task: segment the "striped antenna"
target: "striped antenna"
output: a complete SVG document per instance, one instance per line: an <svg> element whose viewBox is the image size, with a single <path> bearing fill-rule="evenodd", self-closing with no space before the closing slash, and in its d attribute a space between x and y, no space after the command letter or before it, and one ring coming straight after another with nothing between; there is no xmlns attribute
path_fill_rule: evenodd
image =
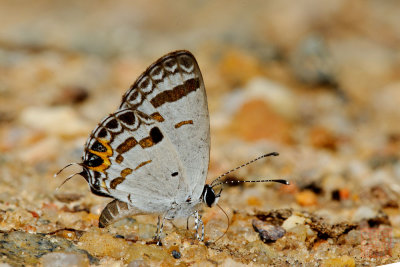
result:
<svg viewBox="0 0 400 267"><path fill-rule="evenodd" d="M270 152L272 153L265 154L261 156L239 166L221 175L211 182L213 183L210 184L212 188L213 187L222 184L227 183L229 182L221 182L217 184L214 184L217 182L223 177L239 169L257 161L263 158L271 156L277 156L280 154L276 152ZM242 181L245 182L259 182L263 181L267 182L274 181L279 181L277 180L261 180L259 181ZM287 180L285 184L288 184ZM286 181L284 180L278 180L281 181ZM236 181L239 182L243 182L241 181Z"/></svg>
<svg viewBox="0 0 400 267"><path fill-rule="evenodd" d="M287 185L291 184L289 182L289 181L282 179L267 179L269 180L263 179L265 180L259 180L245 181L235 180L231 180L220 182L212 186L213 187L218 186L224 184L230 184L247 183L257 183L271 182L275 182Z"/></svg>

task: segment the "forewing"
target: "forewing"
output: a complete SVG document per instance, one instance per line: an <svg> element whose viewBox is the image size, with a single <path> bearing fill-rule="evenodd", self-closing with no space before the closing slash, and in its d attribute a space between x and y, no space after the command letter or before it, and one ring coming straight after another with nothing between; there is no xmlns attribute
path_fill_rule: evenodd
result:
<svg viewBox="0 0 400 267"><path fill-rule="evenodd" d="M207 98L203 80L199 67L193 55L187 51L176 51L161 58L147 69L137 80L123 98L120 109L129 109L141 111L148 114L158 122L159 126L171 142L184 169L183 176L186 184L181 186L186 186L188 191L184 190L180 191L184 194L190 193L195 197L199 197L203 189L208 169L209 159L210 131Z"/></svg>

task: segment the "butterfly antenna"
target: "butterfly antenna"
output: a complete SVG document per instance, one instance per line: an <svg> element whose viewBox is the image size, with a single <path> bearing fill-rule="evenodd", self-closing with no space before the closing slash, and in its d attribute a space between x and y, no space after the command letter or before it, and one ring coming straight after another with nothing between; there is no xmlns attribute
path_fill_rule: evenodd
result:
<svg viewBox="0 0 400 267"><path fill-rule="evenodd" d="M220 210L221 208L221 210L225 215L227 219L228 223L228 225L224 233L218 238L213 242L215 243L224 237L228 230L229 230L230 222L229 216L227 214L221 207L219 204L216 204L216 207L217 205Z"/></svg>
<svg viewBox="0 0 400 267"><path fill-rule="evenodd" d="M212 186L213 187L215 187L224 184L231 184L248 183L259 183L270 182L274 182L283 184L288 185L290 184L289 181L282 179L266 179L262 180L253 180L249 181L235 180L231 180L220 182Z"/></svg>
<svg viewBox="0 0 400 267"><path fill-rule="evenodd" d="M216 178L213 182L212 180L211 187L213 187L217 185L213 185L223 177L239 169L257 161L263 158L271 156L277 156L280 154L276 152L270 152L272 153L265 154L246 163L242 164L242 165L230 170ZM218 185L221 184L223 183L218 183Z"/></svg>

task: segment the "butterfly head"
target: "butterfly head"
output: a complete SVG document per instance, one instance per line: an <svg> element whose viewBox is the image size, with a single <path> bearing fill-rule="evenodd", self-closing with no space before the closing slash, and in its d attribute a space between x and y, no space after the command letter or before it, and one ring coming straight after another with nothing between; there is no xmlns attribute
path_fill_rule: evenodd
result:
<svg viewBox="0 0 400 267"><path fill-rule="evenodd" d="M208 207L211 207L217 204L222 191L222 188L220 191L217 195L213 189L213 187L207 184L204 187L201 199Z"/></svg>
<svg viewBox="0 0 400 267"><path fill-rule="evenodd" d="M250 181L230 180L220 181L221 178L229 174L258 160L266 157L273 156L277 156L279 155L276 151L271 153L265 154L244 164L229 171L221 175L212 181L211 185L207 184L205 185L201 196L201 200L209 207L216 205L221 194L222 188L217 195L213 188L217 186L222 186L225 184L252 183L259 182L265 183L263 182L275 182L287 185L290 183L286 180L280 179L267 179Z"/></svg>

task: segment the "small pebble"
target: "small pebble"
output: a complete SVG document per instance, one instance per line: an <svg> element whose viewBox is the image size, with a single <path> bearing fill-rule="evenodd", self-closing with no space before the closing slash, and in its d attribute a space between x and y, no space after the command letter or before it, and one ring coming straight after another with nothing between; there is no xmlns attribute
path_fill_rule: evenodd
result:
<svg viewBox="0 0 400 267"><path fill-rule="evenodd" d="M270 106L272 111L287 119L292 119L297 118L298 114L296 96L289 88L275 81L260 77L256 77L249 81L249 82L246 86L245 91L246 97L250 100L256 100L256 99L265 101Z"/></svg>
<svg viewBox="0 0 400 267"><path fill-rule="evenodd" d="M329 150L336 150L338 143L338 138L332 132L325 128L321 127L313 127L310 132L310 137L309 135L311 145L315 147L316 148L321 148Z"/></svg>
<svg viewBox="0 0 400 267"><path fill-rule="evenodd" d="M378 212L370 207L366 206L360 206L356 211L353 216L353 221L354 221L358 222L362 220L366 220L371 219L377 217Z"/></svg>
<svg viewBox="0 0 400 267"><path fill-rule="evenodd" d="M181 257L181 253L179 251L173 250L172 251L172 256L176 259L180 259Z"/></svg>
<svg viewBox="0 0 400 267"><path fill-rule="evenodd" d="M53 105L57 105L78 104L84 102L89 96L89 92L86 88L79 86L68 86L70 87L63 88L58 96L53 100Z"/></svg>
<svg viewBox="0 0 400 267"><path fill-rule="evenodd" d="M286 119L275 112L268 103L260 99L251 99L253 100L246 101L234 117L230 129L234 133L241 138L248 141L265 140L265 139L277 141L283 143L288 143L291 139L290 135L291 133L291 128L289 123Z"/></svg>
<svg viewBox="0 0 400 267"><path fill-rule="evenodd" d="M271 225L264 222L263 221L254 219L252 222L253 227L255 231L259 233L259 236L261 240L265 243L270 243L275 241L284 236L286 232L282 227L278 226Z"/></svg>
<svg viewBox="0 0 400 267"><path fill-rule="evenodd" d="M83 195L82 194L74 193L57 193L54 195L57 200L64 203L70 203L76 201L77 201L83 197Z"/></svg>
<svg viewBox="0 0 400 267"><path fill-rule="evenodd" d="M258 197L252 196L247 199L247 204L250 206L261 206L262 204L262 203Z"/></svg>
<svg viewBox="0 0 400 267"><path fill-rule="evenodd" d="M71 137L79 135L86 135L90 130L88 124L84 122L74 109L70 107L28 107L23 110L19 118L20 122L30 128L42 131L51 135L66 137Z"/></svg>
<svg viewBox="0 0 400 267"><path fill-rule="evenodd" d="M41 261L44 267L64 267L75 266L80 267L89 266L89 262L87 257L85 255L77 253L55 252L51 253L49 253L45 255L41 258Z"/></svg>
<svg viewBox="0 0 400 267"><path fill-rule="evenodd" d="M387 85L379 90L375 91L374 98L373 106L377 116L382 119L389 118L393 119L393 121L397 121L400 117L400 112L398 107L399 103L400 95L400 82L396 81L392 83ZM400 127L396 124L390 126L398 131L400 130Z"/></svg>
<svg viewBox="0 0 400 267"><path fill-rule="evenodd" d="M299 225L304 225L306 220L306 218L295 215L291 215L290 217L283 222L282 227L287 231L288 231Z"/></svg>
<svg viewBox="0 0 400 267"><path fill-rule="evenodd" d="M354 246L360 245L361 242L363 238L362 237L362 233L358 230L350 230L346 236L345 235L345 240L347 244L356 247Z"/></svg>
<svg viewBox="0 0 400 267"><path fill-rule="evenodd" d="M340 201L340 199L339 190L335 189L337 190L332 191L331 196L332 200Z"/></svg>
<svg viewBox="0 0 400 267"><path fill-rule="evenodd" d="M354 258L353 258L349 256L345 255L341 257L327 259L323 261L322 262L321 266L326 267L334 267L339 266L348 267L352 267L356 266Z"/></svg>
<svg viewBox="0 0 400 267"><path fill-rule="evenodd" d="M243 85L252 78L260 75L260 69L258 60L256 58L242 50L235 50L231 49L226 52L220 64L220 70L221 76L225 78L227 83L233 86Z"/></svg>
<svg viewBox="0 0 400 267"><path fill-rule="evenodd" d="M350 195L350 193L348 189L344 188L343 189L339 189L333 190L331 194L332 196L332 200L341 201L341 200L345 200L349 199Z"/></svg>
<svg viewBox="0 0 400 267"><path fill-rule="evenodd" d="M19 152L19 156L21 160L25 163L32 164L43 162L47 162L57 157L59 152L59 141L55 138L48 138L39 141L36 143L26 147L27 148Z"/></svg>
<svg viewBox="0 0 400 267"><path fill-rule="evenodd" d="M313 206L317 204L317 197L315 193L310 190L305 190L301 192L299 192L296 196L296 200L299 205L304 206Z"/></svg>
<svg viewBox="0 0 400 267"><path fill-rule="evenodd" d="M327 47L327 45L324 40L321 36L307 36L300 44L295 50L291 57L290 61L292 69L294 73L300 80L304 82L312 85L325 84L336 85L332 59Z"/></svg>
<svg viewBox="0 0 400 267"><path fill-rule="evenodd" d="M128 267L145 267L150 266L143 260L134 260L130 262L127 266Z"/></svg>

